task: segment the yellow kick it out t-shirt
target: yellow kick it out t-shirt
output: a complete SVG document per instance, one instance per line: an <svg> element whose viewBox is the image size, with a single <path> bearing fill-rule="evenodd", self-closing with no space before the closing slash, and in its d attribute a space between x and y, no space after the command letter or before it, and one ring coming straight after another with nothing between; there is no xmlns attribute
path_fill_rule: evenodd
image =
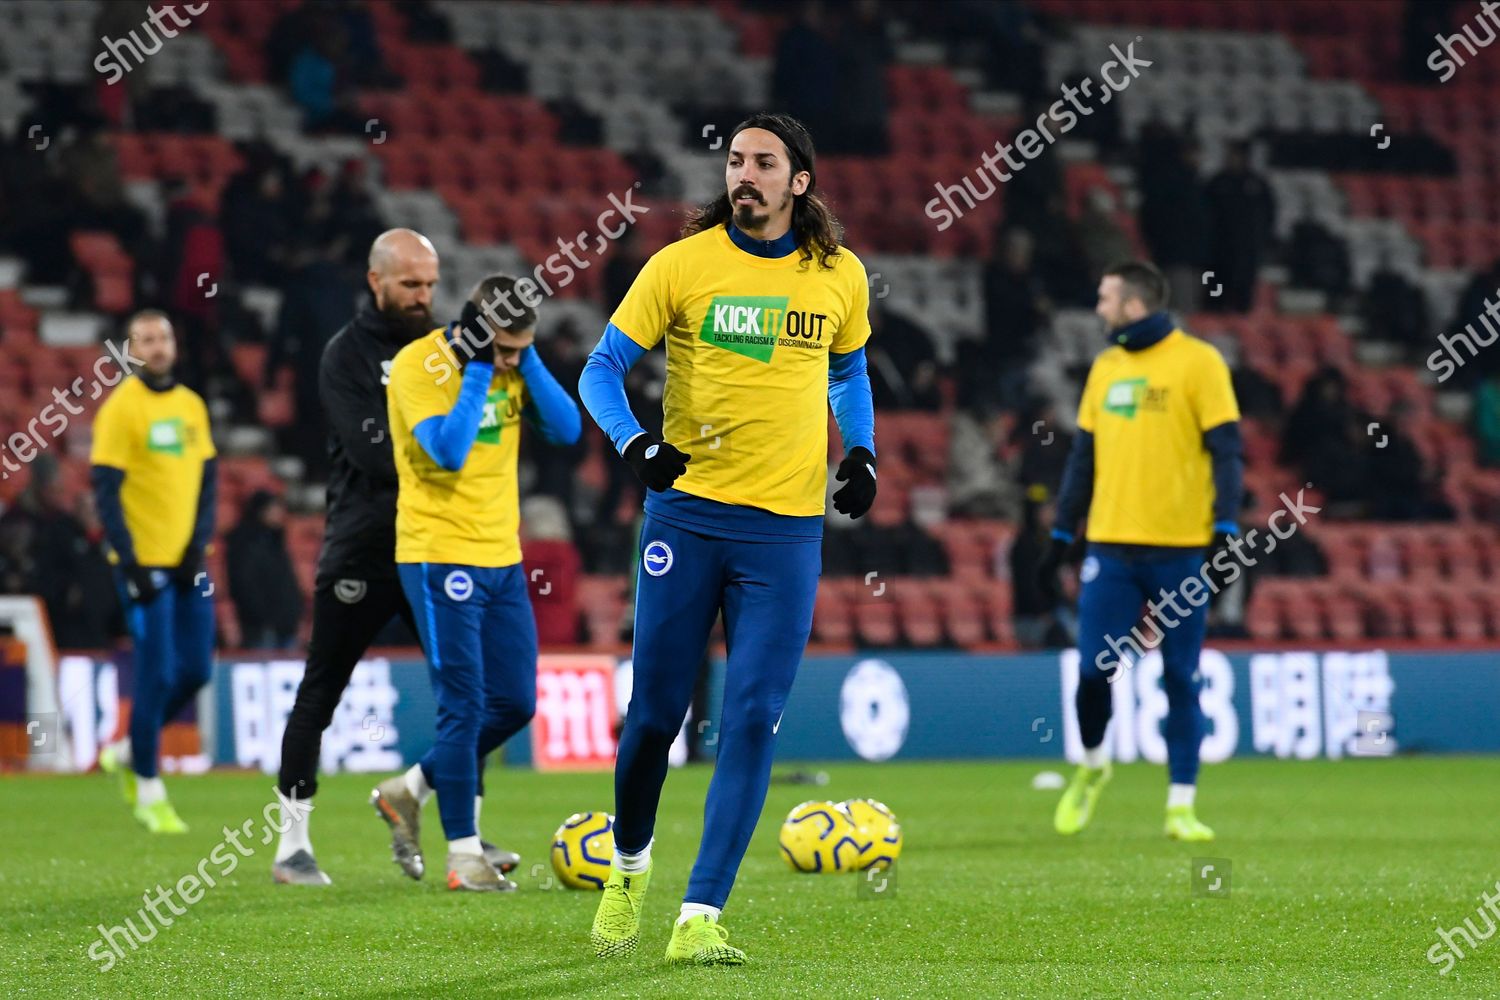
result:
<svg viewBox="0 0 1500 1000"><path fill-rule="evenodd" d="M438 329L406 346L393 358L387 393L389 419L398 478L396 562L401 563L452 563L480 567L505 567L521 562L517 468L521 413L525 400L525 381L514 368L492 377L477 438L460 470L449 472L433 461L413 435L413 428L430 417L446 415L457 401L463 377L447 343L446 329Z"/></svg>
<svg viewBox="0 0 1500 1000"><path fill-rule="evenodd" d="M100 406L94 424L90 463L124 471L120 501L139 565L170 568L180 563L191 539L196 517L204 462L216 456L205 402L196 392L180 384L160 393L152 390L134 374L123 381Z"/></svg>
<svg viewBox="0 0 1500 1000"><path fill-rule="evenodd" d="M863 347L870 335L867 280L863 264L846 248L823 270L816 255L804 264L800 250L778 259L759 258L736 247L722 225L675 242L650 257L610 321L632 340L647 350L666 340L667 374L663 407L663 436L667 442L688 453L692 460L673 488L694 496L796 516L823 515L826 483L829 352L848 353Z"/></svg>
<svg viewBox="0 0 1500 1000"><path fill-rule="evenodd" d="M1078 410L1078 427L1094 435L1094 482L1086 536L1091 542L1187 547L1207 545L1212 537L1214 490L1211 457L1203 443L1204 432L1240 417L1227 365L1213 346L1176 328L1157 344L1135 352L1114 345L1098 356L1090 369Z"/></svg>

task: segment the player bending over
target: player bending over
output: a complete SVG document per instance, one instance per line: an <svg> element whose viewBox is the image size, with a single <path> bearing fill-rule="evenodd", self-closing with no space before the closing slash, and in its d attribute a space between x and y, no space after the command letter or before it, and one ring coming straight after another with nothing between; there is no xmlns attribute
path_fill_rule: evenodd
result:
<svg viewBox="0 0 1500 1000"><path fill-rule="evenodd" d="M568 445L578 440L582 422L575 403L545 368L533 345L536 315L512 277L496 275L480 281L464 308L460 323L435 331L400 350L392 363L388 392L389 419L399 480L396 555L401 584L414 611L437 705L435 743L416 766L379 784L371 800L391 828L393 854L407 873L419 878L422 868L417 822L422 804L434 790L448 847L447 880L450 890L509 891L517 887L485 859L476 826L477 763L525 725L535 712L537 633L521 560L517 468L521 414L525 414L549 441Z"/></svg>
<svg viewBox="0 0 1500 1000"><path fill-rule="evenodd" d="M1241 498L1242 464L1238 409L1228 368L1215 348L1178 328L1166 311L1168 285L1152 265L1133 261L1109 268L1101 280L1096 311L1108 328L1111 346L1095 359L1083 388L1076 436L1059 493L1051 546L1041 571L1052 579L1081 517L1087 511L1087 553L1080 572L1078 643L1080 656L1076 710L1085 757L1055 810L1057 832L1074 835L1086 825L1112 772L1103 740L1111 712L1112 683L1134 666L1117 654L1142 616L1142 605L1150 601L1146 635L1161 635L1167 713L1164 731L1170 773L1165 833L1184 841L1211 841L1214 832L1195 818L1194 797L1204 727L1198 667L1208 614L1207 598L1219 588Z"/></svg>
<svg viewBox="0 0 1500 1000"><path fill-rule="evenodd" d="M724 192L685 225L684 237L649 258L586 364L579 388L588 411L648 488L639 546L633 693L621 735L615 772L616 854L591 931L600 958L633 952L650 873L653 828L670 745L683 723L711 627L722 609L728 652L717 761L707 797L701 845L666 954L669 961L737 965L745 961L718 920L766 797L776 730L809 634L818 579L827 471L827 411L831 401L847 451L836 478L849 483L833 496L837 510L858 518L875 499L874 420L863 348L870 334L867 279L861 261L839 246L841 228L815 191L814 148L806 129L790 116L757 114L737 126L728 149ZM629 367L664 339L667 352L663 441L645 432L628 407L623 385Z"/></svg>
<svg viewBox="0 0 1500 1000"><path fill-rule="evenodd" d="M214 640L212 589L204 573L204 556L213 533L216 502L216 454L203 398L173 378L176 350L172 325L163 313L149 309L133 316L127 326L127 351L143 365L115 389L101 407L93 425L92 484L134 649L134 683L128 737L100 750L100 769L120 775L124 797L138 820L152 833L185 833L188 829L171 805L158 772L160 732L191 701L209 678Z"/></svg>
<svg viewBox="0 0 1500 1000"><path fill-rule="evenodd" d="M278 789L283 798L309 800L315 795L322 733L328 727L357 664L381 629L398 615L416 633L417 627L399 583L395 562L397 476L387 419L386 390L391 362L401 348L434 329L430 303L440 275L437 251L423 235L406 228L383 232L370 246L367 280L372 298L364 302L351 322L330 339L319 364L319 389L329 428L330 467L325 535L319 557L305 672L283 734ZM287 828L280 836L272 867L273 880L282 884L325 885L331 881L315 860L310 835L310 810L283 811ZM519 864L518 855L482 841L486 857L504 873Z"/></svg>

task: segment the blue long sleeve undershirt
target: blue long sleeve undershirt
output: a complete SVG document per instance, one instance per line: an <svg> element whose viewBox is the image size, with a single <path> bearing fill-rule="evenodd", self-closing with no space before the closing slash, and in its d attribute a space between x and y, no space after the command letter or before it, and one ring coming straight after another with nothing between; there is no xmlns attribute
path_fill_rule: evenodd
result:
<svg viewBox="0 0 1500 1000"><path fill-rule="evenodd" d="M846 453L856 447L862 447L874 454L874 420L872 392L868 375L865 351L863 347L844 354L829 353L829 399Z"/></svg>
<svg viewBox="0 0 1500 1000"><path fill-rule="evenodd" d="M1094 437L1091 432L1080 429L1074 439L1069 453L1057 498L1052 537L1071 543L1079 520L1085 515L1091 501L1094 479Z"/></svg>
<svg viewBox="0 0 1500 1000"><path fill-rule="evenodd" d="M617 452L623 454L630 441L645 431L630 409L624 386L625 376L647 351L611 322L585 364L579 383L580 395L587 410L609 439ZM862 446L874 454L874 422L873 405L864 348L852 352L830 355L829 398L846 450Z"/></svg>
<svg viewBox="0 0 1500 1000"><path fill-rule="evenodd" d="M546 367L534 347L528 347L522 354L517 370L526 383L527 404L522 412L549 443L560 445L571 445L578 441L582 428L581 416L577 406L567 392Z"/></svg>
<svg viewBox="0 0 1500 1000"><path fill-rule="evenodd" d="M465 366L458 398L449 413L425 418L412 429L414 437L432 460L448 472L461 469L477 437L489 388L493 375L493 365L472 361Z"/></svg>
<svg viewBox="0 0 1500 1000"><path fill-rule="evenodd" d="M1238 421L1230 421L1205 431L1202 439L1211 456L1213 481L1215 485L1215 498L1213 511L1215 532L1238 533L1238 516L1242 501L1243 485L1243 445Z"/></svg>
<svg viewBox="0 0 1500 1000"><path fill-rule="evenodd" d="M115 553L122 564L130 564L135 562L133 543L126 521L121 500L121 491L125 474L123 470L112 466L92 465L91 470L91 481L96 505L108 545Z"/></svg>
<svg viewBox="0 0 1500 1000"><path fill-rule="evenodd" d="M91 469L91 484L106 541L124 566L136 562L132 538L125 517L121 495L125 474L124 470L112 466L94 465ZM189 541L189 547L201 550L206 547L212 537L217 506L217 458L204 460L193 529Z"/></svg>
<svg viewBox="0 0 1500 1000"><path fill-rule="evenodd" d="M217 457L204 460L194 528L190 541L190 547L202 550L207 546L213 534L215 517L217 512Z"/></svg>
<svg viewBox="0 0 1500 1000"><path fill-rule="evenodd" d="M626 374L648 352L611 322L607 326L599 343L587 359L579 383L580 397L592 417L611 442L617 453L623 454L628 443L645 431L630 409L624 386Z"/></svg>
<svg viewBox="0 0 1500 1000"><path fill-rule="evenodd" d="M1238 534L1238 517L1243 491L1243 449L1238 421L1230 421L1203 432L1203 443L1211 458L1215 495L1213 509L1213 531ZM1091 500L1094 478L1094 438L1091 432L1080 430L1073 443L1067 462L1058 496L1052 537L1071 543L1078 522L1086 513Z"/></svg>
<svg viewBox="0 0 1500 1000"><path fill-rule="evenodd" d="M433 461L449 472L462 468L477 436L494 370L492 365L471 360L465 368L458 399L448 414L428 417L413 429L414 437ZM581 433L582 421L576 405L546 367L533 347L528 347L522 354L517 370L527 384L527 403L523 412L536 429L551 443L565 445L576 443Z"/></svg>

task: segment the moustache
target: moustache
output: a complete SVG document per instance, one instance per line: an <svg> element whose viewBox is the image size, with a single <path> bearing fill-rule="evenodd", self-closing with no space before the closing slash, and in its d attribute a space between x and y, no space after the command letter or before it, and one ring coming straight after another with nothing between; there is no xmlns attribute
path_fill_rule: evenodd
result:
<svg viewBox="0 0 1500 1000"><path fill-rule="evenodd" d="M756 190L749 187L736 188L731 200L737 200L742 197L750 197L759 203L765 205L765 198Z"/></svg>

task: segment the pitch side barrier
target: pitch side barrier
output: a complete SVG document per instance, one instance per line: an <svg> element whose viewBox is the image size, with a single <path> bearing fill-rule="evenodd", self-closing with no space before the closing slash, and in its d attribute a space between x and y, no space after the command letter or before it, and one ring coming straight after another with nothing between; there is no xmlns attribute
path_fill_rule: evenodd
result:
<svg viewBox="0 0 1500 1000"><path fill-rule="evenodd" d="M1200 661L1207 732L1202 749L1205 763L1246 756L1301 758L1379 757L1400 753L1500 753L1500 648L1433 649L1410 644L1375 648L1299 647L1241 642L1205 648ZM1077 674L1076 650L1044 652L862 651L811 654L804 660L779 729L777 760L1078 759L1081 751L1071 707ZM277 771L281 736L303 670L302 660L251 652L221 654L194 717L179 721L164 749L166 770L182 772L215 766ZM544 769L606 769L613 763L615 726L630 698L629 656L582 651L543 653L539 666L537 714L530 726L505 748L505 763ZM424 663L415 649L374 650L358 667L323 743L323 771L389 772L415 761L431 743L434 707ZM59 756L31 766L87 771L103 742L122 730L128 716L129 656L65 652L58 656L58 694L48 726L55 738L42 748ZM1159 729L1166 712L1159 653L1147 654L1111 686L1115 712L1107 735L1115 760L1165 762L1165 744ZM714 694L707 719L684 721L712 753L717 714ZM675 755L685 757L686 740L680 738Z"/></svg>

